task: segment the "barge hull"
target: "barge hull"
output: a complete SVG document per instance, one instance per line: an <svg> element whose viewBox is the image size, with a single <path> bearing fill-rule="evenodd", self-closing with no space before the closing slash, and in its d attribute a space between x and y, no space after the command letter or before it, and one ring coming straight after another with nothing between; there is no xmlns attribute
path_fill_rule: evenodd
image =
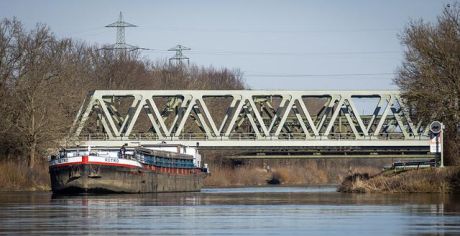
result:
<svg viewBox="0 0 460 236"><path fill-rule="evenodd" d="M120 166L112 166L92 164L74 164L76 165L54 166L50 166L49 170L51 179L52 189L53 193L95 193L106 192L129 193L173 192L183 192L200 191L205 175L204 173L180 174L166 173L140 168L136 168Z"/></svg>

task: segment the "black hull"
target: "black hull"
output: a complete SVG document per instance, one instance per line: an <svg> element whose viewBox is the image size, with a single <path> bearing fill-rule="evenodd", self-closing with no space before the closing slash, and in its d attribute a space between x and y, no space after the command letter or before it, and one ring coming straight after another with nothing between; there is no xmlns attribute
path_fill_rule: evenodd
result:
<svg viewBox="0 0 460 236"><path fill-rule="evenodd" d="M202 187L204 177L207 175L203 173L183 174L163 173L156 171L140 168L135 168L119 166L113 166L93 164L73 164L75 165L55 166L50 166L49 170L50 174L52 189L53 193L61 194L70 193L141 193L164 192L185 192L200 191Z"/></svg>

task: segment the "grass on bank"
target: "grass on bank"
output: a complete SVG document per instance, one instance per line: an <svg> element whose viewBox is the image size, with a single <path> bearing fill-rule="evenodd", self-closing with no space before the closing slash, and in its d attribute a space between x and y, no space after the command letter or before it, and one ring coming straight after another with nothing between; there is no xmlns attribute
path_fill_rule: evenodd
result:
<svg viewBox="0 0 460 236"><path fill-rule="evenodd" d="M359 164L349 160L339 160L318 162L313 160L303 161L275 162L269 163L271 168L265 168L260 164L249 164L237 166L214 165L210 165L212 174L205 179L205 187L225 187L248 186L260 186L270 184L293 185L310 185L339 184L345 177L353 172L365 172L373 174L377 174L381 169L375 166L369 166L364 163ZM48 163L45 161L38 163L34 169L30 170L24 162L18 161L5 161L0 161L0 191L34 191L50 190L50 181L48 171Z"/></svg>
<svg viewBox="0 0 460 236"><path fill-rule="evenodd" d="M48 162L41 163L37 163L36 167L32 169L28 169L27 164L21 162L5 161L0 161L0 191L37 191L50 190L50 181L48 171Z"/></svg>
<svg viewBox="0 0 460 236"><path fill-rule="evenodd" d="M369 192L407 193L443 193L460 192L460 167L433 168L409 170L400 172L386 171L374 176L366 174L355 174L347 177L338 188L338 191L343 192L358 192L362 193Z"/></svg>
<svg viewBox="0 0 460 236"><path fill-rule="evenodd" d="M293 185L313 185L338 184L349 174L350 170L346 165L336 165L318 166L316 162L310 161L298 165L290 164L278 164L268 168L263 168L259 166L249 165L245 165L236 167L222 166L211 167L211 175L205 179L205 186L210 187L226 187L249 186L260 186L270 184ZM359 172L378 173L380 169L376 167L364 166L355 166L352 171Z"/></svg>

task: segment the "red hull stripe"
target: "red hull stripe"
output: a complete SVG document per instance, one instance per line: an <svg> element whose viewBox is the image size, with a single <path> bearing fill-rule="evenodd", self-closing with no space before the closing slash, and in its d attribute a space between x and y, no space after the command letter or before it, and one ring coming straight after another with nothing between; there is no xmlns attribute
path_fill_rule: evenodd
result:
<svg viewBox="0 0 460 236"><path fill-rule="evenodd" d="M152 169L145 166L141 169L143 169L151 171L157 171L165 173L177 174L182 175L188 175L201 172L200 171L200 170L196 168L174 168L160 167L156 167ZM51 166L53 168L58 168L67 166L78 165L87 165L91 164L94 165L113 166L131 168L142 168L137 166L125 164L116 163L98 162L72 162L70 163L62 163Z"/></svg>
<svg viewBox="0 0 460 236"><path fill-rule="evenodd" d="M63 163L54 165L51 167L59 167L75 165L90 165L88 164L97 165L114 166L120 167L135 168L140 168L142 167L132 165L116 163L100 162L72 162L70 163Z"/></svg>

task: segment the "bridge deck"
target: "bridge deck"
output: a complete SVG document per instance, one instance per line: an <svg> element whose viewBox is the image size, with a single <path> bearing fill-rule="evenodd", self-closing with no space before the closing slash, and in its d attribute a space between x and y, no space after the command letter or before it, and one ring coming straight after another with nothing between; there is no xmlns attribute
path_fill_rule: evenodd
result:
<svg viewBox="0 0 460 236"><path fill-rule="evenodd" d="M376 150L380 154L393 154L392 150L398 150L402 154L411 150L418 154L426 155L429 150L428 123L413 123L409 111L405 106L398 91L309 91L217 90L98 90L89 95L78 113L71 131L71 137L66 141L67 145L93 146L152 145L162 143L183 145L211 149L266 149L305 150L313 148L366 150L370 153ZM141 130L142 126L147 129Z"/></svg>

